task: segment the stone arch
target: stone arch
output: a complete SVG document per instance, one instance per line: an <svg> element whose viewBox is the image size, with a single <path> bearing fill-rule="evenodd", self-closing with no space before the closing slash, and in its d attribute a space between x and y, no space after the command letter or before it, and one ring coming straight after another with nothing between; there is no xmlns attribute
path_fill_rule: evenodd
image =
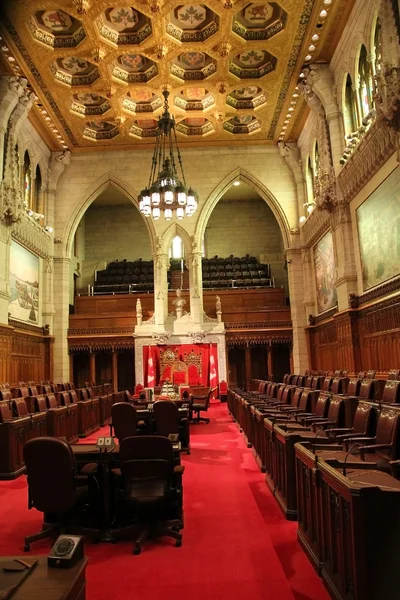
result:
<svg viewBox="0 0 400 600"><path fill-rule="evenodd" d="M137 199L138 193L129 184L112 173L108 172L101 177L85 191L83 195L77 203L70 217L64 227L62 238L65 242L65 255L70 256L72 252L74 235L81 220L86 211L95 199L109 186L113 186L122 192L138 210L138 203ZM156 235L154 225L151 219L147 219L143 218L149 234L153 252L156 247Z"/></svg>
<svg viewBox="0 0 400 600"><path fill-rule="evenodd" d="M368 54L369 45L366 41L363 33L359 32L353 39L352 44L350 51L350 60L349 58L350 66L350 74L352 78L353 84L353 88L356 84L358 87L359 77L359 61L361 49L363 45L365 46Z"/></svg>
<svg viewBox="0 0 400 600"><path fill-rule="evenodd" d="M244 169L239 167L226 176L217 186L207 199L200 213L196 226L196 230L195 237L199 247L201 247L201 243L210 217L216 205L226 192L231 186L235 180L240 180L252 187L267 204L273 213L278 223L282 236L285 250L290 247L290 227L286 216L281 206L269 189L256 178Z"/></svg>
<svg viewBox="0 0 400 600"><path fill-rule="evenodd" d="M192 252L192 240L188 232L177 222L173 222L175 223L171 223L162 236L161 245L162 252L168 255L169 249L175 236L179 236L182 240L185 248L186 256Z"/></svg>

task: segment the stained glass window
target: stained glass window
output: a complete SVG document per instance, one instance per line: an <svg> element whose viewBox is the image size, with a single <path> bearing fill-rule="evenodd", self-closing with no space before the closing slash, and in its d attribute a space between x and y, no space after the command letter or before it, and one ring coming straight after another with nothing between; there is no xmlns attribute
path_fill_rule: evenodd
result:
<svg viewBox="0 0 400 600"><path fill-rule="evenodd" d="M31 171L31 167L29 155L26 150L24 157L24 168L23 189L24 201L27 208L32 208L31 203L31 188L32 184Z"/></svg>

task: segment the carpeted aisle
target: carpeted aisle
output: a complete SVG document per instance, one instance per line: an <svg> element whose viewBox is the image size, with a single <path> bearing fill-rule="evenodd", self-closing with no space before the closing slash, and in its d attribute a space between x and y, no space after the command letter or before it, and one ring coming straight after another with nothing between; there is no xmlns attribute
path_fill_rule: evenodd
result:
<svg viewBox="0 0 400 600"><path fill-rule="evenodd" d="M182 461L186 466L184 477L185 528L183 532L183 547L175 548L172 541L162 540L145 546L140 556L131 555L132 542L128 540L113 544L85 545L90 564L87 573L87 600L124 600L130 598L153 600L326 600L328 596L321 582L296 540L296 523L286 522L268 489L252 455L252 451L247 449L237 427L227 413L226 405L215 403L210 408L211 423L194 425L191 429L192 454L188 456L183 453ZM12 482L0 482L0 555L22 554L24 535L37 530L40 526L40 514L33 510L27 511L26 478L22 477ZM52 545L46 541L33 544L32 554L46 554Z"/></svg>

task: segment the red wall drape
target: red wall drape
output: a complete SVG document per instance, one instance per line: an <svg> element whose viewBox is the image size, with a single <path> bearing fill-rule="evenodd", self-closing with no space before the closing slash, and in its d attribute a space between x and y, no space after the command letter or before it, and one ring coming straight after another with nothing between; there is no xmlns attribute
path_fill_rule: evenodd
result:
<svg viewBox="0 0 400 600"><path fill-rule="evenodd" d="M175 345L168 346L175 352L178 351L178 360L185 362L185 354L192 351L201 356L201 366L202 364L201 377L197 378L197 382L193 382L194 371L189 372L189 384L192 378L192 385L199 385L210 386L210 380L209 376L210 372L210 358L211 352L214 358L217 374L217 382L219 381L218 376L218 360L217 343L211 344L197 344ZM165 350L166 346L157 346L143 346L143 379L146 386L148 381L149 357L152 356L155 374L155 385L162 385L160 369L160 351Z"/></svg>

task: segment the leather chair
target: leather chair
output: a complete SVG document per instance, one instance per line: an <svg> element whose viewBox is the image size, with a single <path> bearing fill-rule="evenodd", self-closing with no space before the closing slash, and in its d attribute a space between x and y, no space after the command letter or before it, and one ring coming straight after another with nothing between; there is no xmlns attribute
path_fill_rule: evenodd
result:
<svg viewBox="0 0 400 600"><path fill-rule="evenodd" d="M212 388L201 387L203 388L191 388L192 391L191 396L191 411L198 414L194 418L192 415L192 422L197 423L204 421L207 425L210 421L210 419L199 415L202 410L207 412L210 404L210 400L212 392Z"/></svg>
<svg viewBox="0 0 400 600"><path fill-rule="evenodd" d="M228 387L227 383L225 380L221 380L219 383L219 398L221 402L225 402L227 401L227 397Z"/></svg>
<svg viewBox="0 0 400 600"><path fill-rule="evenodd" d="M178 436L183 449L185 449L187 454L190 454L189 421L187 418L180 418L179 410L176 404L168 399L163 401L161 399L154 403L153 408L155 420L155 425L157 434L166 437L174 434Z"/></svg>
<svg viewBox="0 0 400 600"><path fill-rule="evenodd" d="M334 439L339 442L343 442L347 439L354 437L369 436L372 434L373 429L376 425L376 408L369 402L359 400L354 417L353 426L349 428L329 428L326 433L330 439Z"/></svg>
<svg viewBox="0 0 400 600"><path fill-rule="evenodd" d="M351 437L345 440L346 449L350 448L352 444L357 445L360 454L363 461L377 463L378 469L391 473L390 462L399 458L400 453L399 448L399 437L400 411L385 405L381 411L378 418L375 437Z"/></svg>
<svg viewBox="0 0 400 600"><path fill-rule="evenodd" d="M116 472L119 488L120 500L133 511L140 524L139 532L134 543L133 554L139 554L144 541L149 538L154 539L161 536L169 536L176 540L175 545L180 548L182 541L180 530L183 526L182 495L181 477L184 470L183 466L175 466L172 442L168 438L159 436L138 436L124 438L120 445L119 454L121 478Z"/></svg>
<svg viewBox="0 0 400 600"><path fill-rule="evenodd" d="M28 492L28 509L34 508L44 514L44 524L41 532L25 537L25 551L30 551L30 543L70 530L71 523L74 517L74 509L81 507L87 501L89 494L89 476L94 474L98 466L94 464L85 465L78 478L75 460L71 447L62 440L50 437L42 437L30 440L24 445L23 455L27 470ZM50 517L52 522L46 521Z"/></svg>
<svg viewBox="0 0 400 600"><path fill-rule="evenodd" d="M383 404L387 404L400 403L400 381L391 380L387 380L384 387L381 401Z"/></svg>
<svg viewBox="0 0 400 600"><path fill-rule="evenodd" d="M25 398L15 398L12 403L15 416L20 418L29 416L31 420L30 435L29 437L32 438L47 436L47 419L46 414L35 412L29 412Z"/></svg>
<svg viewBox="0 0 400 600"><path fill-rule="evenodd" d="M113 435L118 438L120 444L124 438L135 436L137 431L136 409L133 404L126 402L116 402L111 409L111 414L110 435Z"/></svg>

